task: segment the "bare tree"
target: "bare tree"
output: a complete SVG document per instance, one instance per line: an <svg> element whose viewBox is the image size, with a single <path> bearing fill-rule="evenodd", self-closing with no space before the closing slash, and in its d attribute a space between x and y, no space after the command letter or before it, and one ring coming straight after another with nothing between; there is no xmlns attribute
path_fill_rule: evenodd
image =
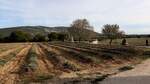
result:
<svg viewBox="0 0 150 84"><path fill-rule="evenodd" d="M94 35L95 37L95 33L93 32L93 28L86 19L78 19L74 21L73 21L70 28L68 30L70 33L70 37L72 37L76 40L80 41L83 40L81 41L86 40L90 40Z"/></svg>
<svg viewBox="0 0 150 84"><path fill-rule="evenodd" d="M93 32L93 28L89 23L87 19L78 19L74 21L73 22L71 25L71 27L75 28L84 29L92 30Z"/></svg>
<svg viewBox="0 0 150 84"><path fill-rule="evenodd" d="M103 34L109 39L110 39L109 45L110 44L111 46L113 39L115 39L120 38L124 36L125 34L125 32L123 31L118 30L120 29L119 25L115 24L112 25L108 24L107 24L103 26L102 33Z"/></svg>

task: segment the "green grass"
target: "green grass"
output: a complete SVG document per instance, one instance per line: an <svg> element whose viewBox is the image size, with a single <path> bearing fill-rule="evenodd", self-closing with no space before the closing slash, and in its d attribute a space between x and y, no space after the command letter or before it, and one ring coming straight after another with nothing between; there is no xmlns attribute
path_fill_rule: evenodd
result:
<svg viewBox="0 0 150 84"><path fill-rule="evenodd" d="M148 39L149 41L149 45L150 43L150 38L127 38L126 40L129 45L133 45L134 47L134 45L139 46L144 46L146 44L145 40ZM113 39L112 45L120 45L123 39L115 39L114 41ZM108 45L109 43L109 39L105 40L103 40L98 43L103 44Z"/></svg>
<svg viewBox="0 0 150 84"><path fill-rule="evenodd" d="M44 74L40 74L38 75L37 75L35 79L37 80L34 80L40 82L50 79L54 78L53 77L52 75Z"/></svg>
<svg viewBox="0 0 150 84"><path fill-rule="evenodd" d="M36 68L37 65L36 60L37 59L36 54L32 53L33 54L29 56L31 56L29 60L30 60L30 62L28 66L32 68Z"/></svg>
<svg viewBox="0 0 150 84"><path fill-rule="evenodd" d="M39 75L39 73L37 74L31 78L29 77L23 77L21 83L22 84L28 84L32 82L35 83L40 83L44 84L42 83L53 78L54 76L50 74L44 74L40 73Z"/></svg>
<svg viewBox="0 0 150 84"><path fill-rule="evenodd" d="M28 54L27 58L26 59L27 63L28 62L26 66L33 69L34 70L35 70L37 66L37 61L36 63L37 57L37 55L35 51L35 47L33 45L29 53Z"/></svg>

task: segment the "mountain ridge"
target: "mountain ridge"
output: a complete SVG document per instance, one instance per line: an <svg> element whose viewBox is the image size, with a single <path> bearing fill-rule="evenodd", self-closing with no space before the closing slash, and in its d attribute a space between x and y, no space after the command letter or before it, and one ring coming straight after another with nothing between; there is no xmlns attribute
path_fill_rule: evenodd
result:
<svg viewBox="0 0 150 84"><path fill-rule="evenodd" d="M30 33L32 35L39 34L43 34L43 35L47 34L51 32L67 32L68 28L71 28L69 27L60 26L56 27L52 27L40 26L16 26L18 27L13 27L1 28L0 30L0 34L3 36L7 36L12 32L17 30L22 31L24 31Z"/></svg>
<svg viewBox="0 0 150 84"><path fill-rule="evenodd" d="M40 26L16 26L18 27L13 27L1 28L0 30L0 34L2 37L6 37L6 36L10 35L10 33L17 30L27 32L34 36L34 35L39 34L46 35L50 33L51 32L68 32L68 28L69 28L71 27L59 26L54 27ZM89 33L89 31L94 33L98 35L99 33L92 31L88 30Z"/></svg>

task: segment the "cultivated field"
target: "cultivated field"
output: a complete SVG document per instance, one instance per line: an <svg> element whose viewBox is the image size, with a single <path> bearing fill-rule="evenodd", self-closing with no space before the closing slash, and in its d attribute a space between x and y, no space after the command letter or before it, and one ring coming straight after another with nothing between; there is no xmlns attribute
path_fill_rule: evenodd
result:
<svg viewBox="0 0 150 84"><path fill-rule="evenodd" d="M100 77L99 82L101 78L103 76L104 76L118 72L118 69L124 66L130 65L134 65L142 61L144 58L142 50L132 47L111 46L97 45L88 44L80 43L68 43L57 42L53 43L10 43L0 44L0 84L28 84L32 83L45 84L69 84L77 82L88 82L92 83L98 80L96 79Z"/></svg>

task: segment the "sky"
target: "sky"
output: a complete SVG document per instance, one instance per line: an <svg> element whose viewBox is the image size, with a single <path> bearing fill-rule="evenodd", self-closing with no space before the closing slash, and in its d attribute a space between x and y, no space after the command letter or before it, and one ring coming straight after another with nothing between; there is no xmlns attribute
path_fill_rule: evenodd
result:
<svg viewBox="0 0 150 84"><path fill-rule="evenodd" d="M73 20L86 18L94 28L95 32L101 32L101 30L104 24L116 24L120 25L120 29L125 31L128 34L150 34L150 0L0 0L0 28L10 27L15 26L35 26L39 25L46 26L52 26L50 27L57 26L70 26Z"/></svg>

